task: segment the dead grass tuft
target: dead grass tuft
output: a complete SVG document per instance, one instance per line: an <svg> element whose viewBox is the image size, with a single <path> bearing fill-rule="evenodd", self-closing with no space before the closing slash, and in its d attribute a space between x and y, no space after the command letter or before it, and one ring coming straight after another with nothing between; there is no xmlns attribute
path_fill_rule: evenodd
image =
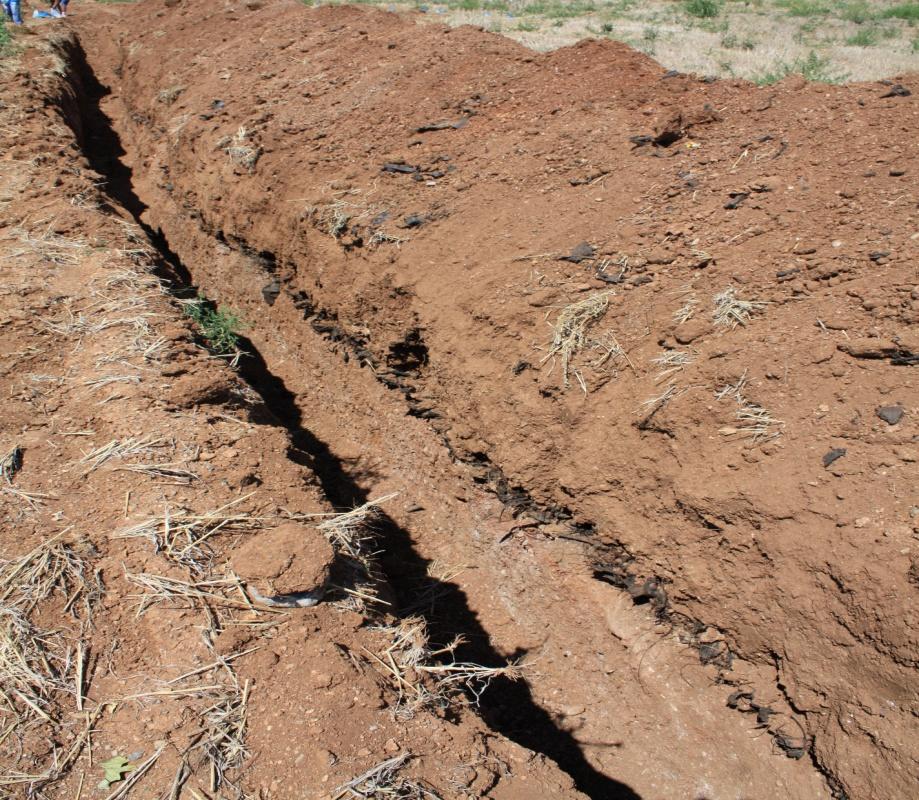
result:
<svg viewBox="0 0 919 800"><path fill-rule="evenodd" d="M393 714L398 719L409 719L422 710L444 709L454 704L470 701L477 704L482 694L496 677L504 677L515 680L522 676L522 667L515 663L496 668L454 660L454 651L466 641L459 636L447 646L437 649L431 649L425 620L417 615L401 619L397 624L377 626L373 629L382 633L391 641L386 650L376 654L365 651L377 669L386 677L397 694Z"/></svg>
<svg viewBox="0 0 919 800"><path fill-rule="evenodd" d="M218 792L228 780L228 771L240 768L248 756L245 740L250 684L249 679L241 688L233 675L233 682L220 691L215 702L205 709L201 715L203 722L204 736L198 746L202 749L209 766L211 792Z"/></svg>
<svg viewBox="0 0 919 800"><path fill-rule="evenodd" d="M131 539L147 539L153 546L155 552L163 555L169 560L186 567L195 575L199 576L207 572L214 559L214 554L209 545L209 539L222 532L258 530L269 521L245 512L229 513L231 508L252 497L252 492L205 514L195 514L181 509L173 511L167 508L161 516L150 518L114 534L114 538Z"/></svg>
<svg viewBox="0 0 919 800"><path fill-rule="evenodd" d="M85 560L69 546L60 541L66 531L47 540L19 558L0 561L0 603L10 605L25 613L30 613L37 605L55 594L59 594L67 600L63 610L69 610L81 595L87 605L87 619L91 604L101 596L101 583L99 577L91 572Z"/></svg>
<svg viewBox="0 0 919 800"><path fill-rule="evenodd" d="M679 324L683 324L692 318L698 309L700 302L695 296L690 296L684 300L682 306L674 312L673 319Z"/></svg>
<svg viewBox="0 0 919 800"><path fill-rule="evenodd" d="M377 764L358 776L334 789L332 793L332 800L352 800L356 798L364 800L385 800L385 798L406 798L410 800L440 800L440 796L429 788L418 782L399 777L397 773L407 764L411 757L409 753L403 753Z"/></svg>
<svg viewBox="0 0 919 800"><path fill-rule="evenodd" d="M330 588L344 593L347 598L335 602L336 606L344 609L362 611L369 607L377 607L387 604L378 597L377 587L380 581L372 550L376 537L373 529L374 521L381 513L380 506L398 495L393 493L370 501L359 507L345 513L332 515L316 525L338 554L344 557L345 564L350 567L346 585L336 584Z"/></svg>
<svg viewBox="0 0 919 800"><path fill-rule="evenodd" d="M107 462L113 459L123 459L142 454L146 454L157 448L163 447L169 444L169 440L163 437L156 438L150 434L139 438L129 437L122 440L113 440L85 454L79 463L85 465L82 474L87 475L100 467Z"/></svg>
<svg viewBox="0 0 919 800"><path fill-rule="evenodd" d="M244 126L240 126L232 139L224 148L233 163L237 166L251 174L262 154L261 146L253 146L248 142L252 134Z"/></svg>
<svg viewBox="0 0 919 800"><path fill-rule="evenodd" d="M694 361L695 355L692 351L672 349L674 350L665 350L659 355L651 359L651 363L657 366L659 371L655 378L655 382L659 383L674 374L683 371L683 369Z"/></svg>
<svg viewBox="0 0 919 800"><path fill-rule="evenodd" d="M582 388L586 389L583 379L577 371L572 368L571 363L575 354L588 344L587 330L606 313L613 290L608 290L593 295L563 308L555 322L552 339L548 346L548 350L541 363L558 357L561 361L564 388L569 388L570 383L569 375L574 372ZM609 350L607 357L613 353Z"/></svg>
<svg viewBox="0 0 919 800"><path fill-rule="evenodd" d="M13 229L12 233L17 236L24 246L21 250L14 251L10 256L14 258L29 255L37 255L39 260L58 265L77 264L90 245L82 238L69 239L53 231L50 224L46 229L37 233L20 228Z"/></svg>
<svg viewBox="0 0 919 800"><path fill-rule="evenodd" d="M737 427L725 427L719 431L722 435L743 438L750 438L755 442L767 441L776 438L781 435L784 422L774 419L766 409L748 399L745 394L747 379L746 370L734 384L727 384L717 391L715 395L717 400L733 399L738 405L735 416L739 423Z"/></svg>
<svg viewBox="0 0 919 800"><path fill-rule="evenodd" d="M757 313L767 306L764 302L742 299L737 296L733 287L729 287L713 297L715 306L712 317L715 324L721 326L728 326L734 329L738 324L745 326L753 314Z"/></svg>

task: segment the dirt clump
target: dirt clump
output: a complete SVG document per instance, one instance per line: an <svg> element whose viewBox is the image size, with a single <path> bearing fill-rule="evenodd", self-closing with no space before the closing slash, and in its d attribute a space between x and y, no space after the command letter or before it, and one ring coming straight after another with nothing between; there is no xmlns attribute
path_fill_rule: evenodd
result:
<svg viewBox="0 0 919 800"><path fill-rule="evenodd" d="M294 523L288 523L259 533L234 552L230 565L260 600L267 600L272 604L312 605L318 603L325 593L335 555L333 548L317 529Z"/></svg>

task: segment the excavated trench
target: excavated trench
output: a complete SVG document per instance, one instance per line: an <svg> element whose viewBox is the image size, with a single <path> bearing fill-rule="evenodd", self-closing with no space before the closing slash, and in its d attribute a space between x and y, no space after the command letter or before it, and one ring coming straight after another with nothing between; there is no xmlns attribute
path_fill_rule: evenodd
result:
<svg viewBox="0 0 919 800"><path fill-rule="evenodd" d="M410 532L382 511L375 524L384 577L398 598L398 615L422 614L435 641L446 642L463 637L455 655L461 660L498 668L521 657L524 653L501 654L495 649L459 585L430 578L428 561L416 552ZM145 223L142 217L147 207L134 191L131 171L121 159L125 152L119 137L98 103L111 91L98 82L78 40L68 54L79 99L73 126L91 166L105 178L106 193L132 215L156 249L156 272L172 294L180 299L197 296L195 273L172 249L164 234ZM635 800L640 797L629 786L592 768L572 734L559 726L550 713L536 702L526 681L498 677L477 700L483 718L492 729L531 750L548 756L572 777L578 789L594 799ZM265 422L286 428L293 444L288 457L313 469L327 498L336 508L349 509L373 499L334 454L328 444L310 430L295 396L269 366L250 337L240 336L239 374L262 400L274 418ZM490 476L502 501L537 507L520 489L508 489L506 479L487 464L481 468ZM332 342L343 338L337 326L325 322L327 314L312 313L312 328ZM418 601L420 596L437 596L438 612L425 614ZM422 355L409 344L401 355L403 366ZM541 512L546 519L571 516L554 509ZM345 340L345 358L357 345ZM272 255L260 252L261 261L271 263ZM409 399L408 413L419 415Z"/></svg>
<svg viewBox="0 0 919 800"><path fill-rule="evenodd" d="M730 670L735 657L726 641L701 641L697 634L710 627L670 610L665 585L656 575L638 572L626 548L613 541L600 541L594 526L567 507L542 503L483 453L456 454L437 424L443 412L423 398L424 369L428 356L420 333L411 331L382 364L361 339L349 334L339 325L334 309L323 308L311 297L279 280L276 255L227 232L209 228L202 213L197 220L201 235L246 257L261 273L264 285L258 290L270 308L283 293L302 314L304 330L293 332L290 338L332 351L342 364L361 365L365 380L383 385L407 418L416 418L429 427L432 440L445 447L467 482L456 491L488 492L505 508L510 519L523 516L554 528L554 537L583 554L583 580L614 585L629 605L649 607L639 612L662 625L657 636L670 632L693 650L695 662L718 672L715 682L726 686L688 703L710 704L716 693L736 699ZM488 666L499 666L528 654L525 646L511 651L498 645L464 587L453 581L432 579L430 558L419 549L420 530L383 513L378 529L381 564L403 615L423 613L435 641L447 642L461 635L464 639L456 657ZM186 260L161 229L147 223L148 199L139 196L126 159L131 143L122 139L103 107L112 89L101 84L78 39L64 43L78 102L69 115L91 167L105 177L107 194L133 216L158 251L160 275L178 298L193 296L200 288L232 298L232 291L213 286L192 260ZM290 458L312 468L331 504L347 509L372 499L365 476L335 452L336 447L313 428L309 412L276 363L277 355L260 346L259 338L271 335L256 318L240 343L245 355L239 360L238 372L263 400L274 419L290 432ZM639 798L642 794L588 757L583 743L555 712L540 701L530 681L498 679L479 700L480 715L493 730L534 751L545 754L571 775L578 789L593 798ZM836 798L845 796L808 747L813 743L792 735L774 734L773 746L759 745L763 763L757 767L768 773L770 758L810 759ZM426 609L418 604L420 597L437 596L437 605ZM655 754L649 751L644 769L655 768ZM583 647L585 642L572 640L572 647ZM709 728L718 731L717 715ZM615 705L615 697L601 701ZM700 746L717 744L714 738Z"/></svg>

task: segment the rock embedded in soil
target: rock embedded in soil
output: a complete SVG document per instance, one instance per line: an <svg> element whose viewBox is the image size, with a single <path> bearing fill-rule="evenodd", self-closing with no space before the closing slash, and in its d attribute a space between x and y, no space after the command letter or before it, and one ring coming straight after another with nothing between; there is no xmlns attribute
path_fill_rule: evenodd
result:
<svg viewBox="0 0 919 800"><path fill-rule="evenodd" d="M824 467L828 467L840 458L846 455L847 451L845 448L833 448L823 456L822 460Z"/></svg>
<svg viewBox="0 0 919 800"><path fill-rule="evenodd" d="M899 423L904 414L904 409L899 406L886 406L882 407L879 407L876 411L877 416L889 425L895 425Z"/></svg>
<svg viewBox="0 0 919 800"><path fill-rule="evenodd" d="M560 260L566 261L577 264L594 257L596 252L594 247L590 243L585 241L574 247L569 255L561 258Z"/></svg>
<svg viewBox="0 0 919 800"><path fill-rule="evenodd" d="M257 600L277 605L302 606L315 605L321 599L327 585L335 555L333 548L319 531L313 528L295 523L286 523L276 528L255 533L234 552L231 558L231 567L243 579Z"/></svg>

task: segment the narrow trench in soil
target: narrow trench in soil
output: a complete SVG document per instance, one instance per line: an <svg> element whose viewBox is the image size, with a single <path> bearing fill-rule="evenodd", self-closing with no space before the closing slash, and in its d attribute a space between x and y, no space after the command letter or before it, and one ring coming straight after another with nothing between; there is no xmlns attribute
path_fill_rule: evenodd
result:
<svg viewBox="0 0 919 800"><path fill-rule="evenodd" d="M428 561L417 552L411 533L383 512L377 525L382 567L403 613L418 614L417 599L419 585L438 593L438 612L424 615L433 640L447 642L462 634L464 642L456 651L456 658L498 668L524 653L499 654L459 585L429 578ZM175 296L189 296L196 286L194 265L183 264L162 233L142 221L147 207L135 192L130 169L121 160L126 150L99 103L111 90L98 81L78 41L70 59L78 86L79 116L74 125L91 166L105 178L108 195L132 215L158 252L158 274ZM591 797L606 800L637 800L640 796L623 783L597 770L588 762L573 734L559 727L552 715L535 701L526 680L496 679L479 700L479 714L489 727L526 748L549 757L571 776L579 790ZM350 508L372 499L327 444L310 430L295 397L249 339L241 338L240 347L246 354L239 362L239 374L260 396L275 419L264 422L283 425L291 436L290 458L313 469L330 503L337 508ZM543 513L555 516L558 511L544 508ZM508 491L503 475L497 479Z"/></svg>

